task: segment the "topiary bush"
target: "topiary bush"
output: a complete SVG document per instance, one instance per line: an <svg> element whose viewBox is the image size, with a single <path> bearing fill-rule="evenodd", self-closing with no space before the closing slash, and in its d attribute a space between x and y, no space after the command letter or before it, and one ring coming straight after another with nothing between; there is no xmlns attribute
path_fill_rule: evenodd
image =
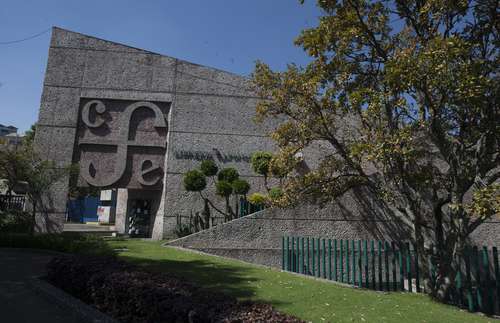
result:
<svg viewBox="0 0 500 323"><path fill-rule="evenodd" d="M239 178L239 174L237 170L234 168L223 168L218 174L218 180L221 181L226 181L230 183L231 183L237 179Z"/></svg>
<svg viewBox="0 0 500 323"><path fill-rule="evenodd" d="M265 205L265 204L267 201L267 196L261 193L253 193L248 197L248 201L253 204L256 205Z"/></svg>
<svg viewBox="0 0 500 323"><path fill-rule="evenodd" d="M246 181L241 179L237 179L232 182L233 193L240 195L246 195L250 189L250 184Z"/></svg>
<svg viewBox="0 0 500 323"><path fill-rule="evenodd" d="M218 167L213 160L209 159L210 160L204 160L201 162L200 169L203 174L208 177L211 177L217 175L218 169Z"/></svg>
<svg viewBox="0 0 500 323"><path fill-rule="evenodd" d="M230 182L229 182L225 180L219 180L216 184L216 191L217 195L224 197L229 197L233 192L233 188Z"/></svg>
<svg viewBox="0 0 500 323"><path fill-rule="evenodd" d="M186 173L183 180L185 189L188 191L192 191L197 192L201 191L205 189L207 184L205 176L203 173L197 170L191 170Z"/></svg>

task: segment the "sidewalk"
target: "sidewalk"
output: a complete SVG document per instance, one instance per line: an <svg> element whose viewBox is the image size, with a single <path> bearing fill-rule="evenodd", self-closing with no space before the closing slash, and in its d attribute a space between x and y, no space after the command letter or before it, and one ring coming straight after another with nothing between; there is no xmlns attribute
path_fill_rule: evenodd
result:
<svg viewBox="0 0 500 323"><path fill-rule="evenodd" d="M22 323L27 322L46 323L65 323L82 322L74 314L65 309L61 308L35 292L27 282L34 277L44 275L47 262L55 255L51 252L45 251L6 249L0 249L0 310L2 323Z"/></svg>

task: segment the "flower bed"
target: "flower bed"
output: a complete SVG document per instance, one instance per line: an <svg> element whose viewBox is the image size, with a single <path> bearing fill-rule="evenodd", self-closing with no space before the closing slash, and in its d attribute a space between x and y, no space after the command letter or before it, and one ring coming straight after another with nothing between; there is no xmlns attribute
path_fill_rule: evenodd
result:
<svg viewBox="0 0 500 323"><path fill-rule="evenodd" d="M48 281L85 302L94 306L101 311L122 322L304 322L296 318L277 312L268 304L240 302L229 296L203 289L175 277L161 273L154 273L142 270L135 266L121 262L113 258L99 257L66 256L53 259L48 266Z"/></svg>

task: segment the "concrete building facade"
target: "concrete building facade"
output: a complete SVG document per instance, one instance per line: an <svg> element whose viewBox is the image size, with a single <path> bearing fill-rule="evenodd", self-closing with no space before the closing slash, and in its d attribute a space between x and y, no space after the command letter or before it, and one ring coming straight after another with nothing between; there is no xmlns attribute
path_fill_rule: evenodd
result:
<svg viewBox="0 0 500 323"><path fill-rule="evenodd" d="M261 190L262 180L252 172L249 162L250 156L255 150L273 150L273 144L267 134L269 129L266 125L256 125L253 120L257 98L253 93L246 78L226 72L194 64L178 59L95 38L55 27L52 34L35 141L36 150L45 159L52 160L60 167L73 163L79 164L80 172L76 185L84 187L90 185L104 189L118 188L116 224L118 231L126 233L130 223L127 217L131 210L139 211L149 218L148 235L160 239L174 230L179 216L185 218L204 207L198 195L184 191L181 178L185 172L198 166L202 159L213 158L220 167L235 167L243 178L250 182L253 191ZM66 178L58 183L47 198L47 208L38 218L38 229L42 231L61 230L64 220L65 205L70 180Z"/></svg>

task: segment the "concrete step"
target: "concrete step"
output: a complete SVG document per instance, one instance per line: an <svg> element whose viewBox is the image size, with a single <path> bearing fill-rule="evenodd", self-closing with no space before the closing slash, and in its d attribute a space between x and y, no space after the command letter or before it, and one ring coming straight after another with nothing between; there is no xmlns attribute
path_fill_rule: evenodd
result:
<svg viewBox="0 0 500 323"><path fill-rule="evenodd" d="M115 226L113 225L86 224L79 223L65 223L63 228L63 232L72 232L89 233L104 234L108 234L110 235L117 232Z"/></svg>

